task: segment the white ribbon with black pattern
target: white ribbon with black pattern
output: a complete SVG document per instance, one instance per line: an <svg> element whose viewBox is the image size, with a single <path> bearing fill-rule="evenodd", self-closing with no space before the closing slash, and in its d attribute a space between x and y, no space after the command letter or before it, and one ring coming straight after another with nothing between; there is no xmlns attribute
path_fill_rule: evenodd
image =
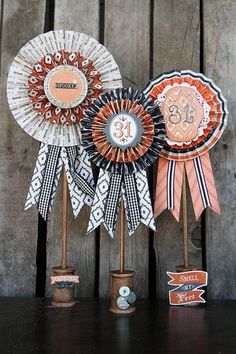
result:
<svg viewBox="0 0 236 354"><path fill-rule="evenodd" d="M27 198L25 205L25 210L36 204L40 213L45 220L48 220L52 207L62 168L64 163L67 178L73 213L75 217L76 217L84 204L91 206L93 201L94 193L94 183L91 165L88 156L83 147L79 146L69 147L59 147L42 143L40 148Z"/></svg>
<svg viewBox="0 0 236 354"><path fill-rule="evenodd" d="M155 231L155 226L146 172L143 171L128 175L116 174L112 174L101 169L100 169L98 181L92 206L88 228L88 232L91 232L100 225L103 224L112 238L114 235L115 229L119 211L120 200L123 198L124 202L129 235L133 234L138 226L141 222L154 231Z"/></svg>

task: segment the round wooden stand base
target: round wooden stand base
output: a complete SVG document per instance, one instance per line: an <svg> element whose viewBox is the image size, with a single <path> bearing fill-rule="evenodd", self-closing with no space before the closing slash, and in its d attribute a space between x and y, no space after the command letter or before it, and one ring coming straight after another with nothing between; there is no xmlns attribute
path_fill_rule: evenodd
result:
<svg viewBox="0 0 236 354"><path fill-rule="evenodd" d="M174 268L176 268L176 270L178 273L183 272L193 271L202 270L198 268L200 267L198 267L193 265L188 265L190 266L186 267L183 265L178 265ZM196 303L182 305L185 306L196 306L200 304L196 302Z"/></svg>
<svg viewBox="0 0 236 354"><path fill-rule="evenodd" d="M190 266L186 267L183 265L178 265L175 267L177 272L181 272L194 271L200 270L199 267L192 265L188 265Z"/></svg>
<svg viewBox="0 0 236 354"><path fill-rule="evenodd" d="M62 307L71 307L75 304L74 293L74 287L72 288L57 288L56 284L53 284L53 295L52 304L53 306ZM54 276L75 275L76 268L71 266L69 266L65 269L64 269L60 266L56 267L52 267L52 275Z"/></svg>
<svg viewBox="0 0 236 354"><path fill-rule="evenodd" d="M135 272L134 271L126 270L122 273L121 274L119 270L115 270L110 272L111 280L112 281L111 288L111 305L109 309L112 313L119 314L128 314L133 313L136 309L134 305L130 305L128 309L125 310L119 309L116 302L118 297L120 296L119 291L120 287L125 286L129 287L131 291L132 289L133 291L133 280Z"/></svg>

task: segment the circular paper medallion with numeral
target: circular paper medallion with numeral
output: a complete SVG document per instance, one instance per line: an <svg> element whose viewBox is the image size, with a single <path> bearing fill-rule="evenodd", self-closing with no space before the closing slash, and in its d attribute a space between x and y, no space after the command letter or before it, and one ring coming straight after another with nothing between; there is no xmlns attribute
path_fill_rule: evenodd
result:
<svg viewBox="0 0 236 354"><path fill-rule="evenodd" d="M162 148L165 137L164 125L164 121L158 105L152 99L147 97L140 91L130 88L126 89L119 89L102 94L96 99L88 110L86 110L84 118L81 122L82 142L86 150L94 163L98 166L112 173L123 173L127 174L137 172L147 168L158 156Z"/></svg>
<svg viewBox="0 0 236 354"><path fill-rule="evenodd" d="M222 94L220 89L209 79L203 75L195 73L191 71L175 71L162 74L150 82L144 92L160 104L160 108L164 116L167 137L160 155L166 159L182 161L192 159L207 152L217 141L221 136L226 126L228 113L226 105L226 101Z"/></svg>
<svg viewBox="0 0 236 354"><path fill-rule="evenodd" d="M9 74L7 88L9 105L16 120L27 133L36 139L49 145L66 146L81 145L79 122L82 118L84 109L89 108L93 100L99 96L102 92L122 86L121 77L118 67L112 56L105 47L92 38L85 34L71 31L59 30L39 35L28 42L19 52L12 63Z"/></svg>
<svg viewBox="0 0 236 354"><path fill-rule="evenodd" d="M110 142L113 147L118 147L124 151L129 147L135 147L141 140L144 130L142 126L141 119L133 114L123 111L119 112L121 113L115 114L110 118L106 120L106 124L104 128L104 132L108 141Z"/></svg>

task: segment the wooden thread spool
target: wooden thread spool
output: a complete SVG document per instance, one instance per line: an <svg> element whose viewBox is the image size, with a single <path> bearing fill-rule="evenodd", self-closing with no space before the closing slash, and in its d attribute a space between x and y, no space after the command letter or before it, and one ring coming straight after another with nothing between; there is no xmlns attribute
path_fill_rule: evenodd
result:
<svg viewBox="0 0 236 354"><path fill-rule="evenodd" d="M120 309L117 305L117 300L120 295L118 290L123 286L127 286L131 291L133 290L134 276L134 271L129 270L125 270L125 216L124 203L122 200L120 211L120 235L119 239L120 245L119 243L120 255L120 270L114 270L110 272L111 280L111 305L109 309L112 313L121 314L127 314L131 313L135 311L135 306L131 303L127 309Z"/></svg>
<svg viewBox="0 0 236 354"><path fill-rule="evenodd" d="M131 304L128 308L124 310L120 309L117 305L117 300L120 295L119 293L119 289L123 286L127 286L132 292L133 288L134 271L127 270L122 273L121 274L119 270L115 270L110 272L111 278L111 286L112 290L111 295L111 303L110 310L112 313L121 314L127 314L131 313L135 311L135 306Z"/></svg>
<svg viewBox="0 0 236 354"><path fill-rule="evenodd" d="M53 284L53 299L52 303L54 306L61 307L70 307L74 305L75 303L74 293L75 287L69 288L58 288L56 284ZM77 268L69 266L64 269L60 266L58 267L54 267L52 268L53 276L71 275L75 275L76 269Z"/></svg>

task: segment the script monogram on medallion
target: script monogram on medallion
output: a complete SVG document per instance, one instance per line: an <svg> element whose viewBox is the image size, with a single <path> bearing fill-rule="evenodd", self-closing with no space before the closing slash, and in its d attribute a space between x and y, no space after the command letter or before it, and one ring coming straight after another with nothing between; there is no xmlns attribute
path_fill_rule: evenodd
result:
<svg viewBox="0 0 236 354"><path fill-rule="evenodd" d="M183 142L192 140L197 136L199 124L200 124L204 114L203 109L200 103L194 90L190 88L184 87L176 87L169 89L166 93L164 103L162 109L163 109L166 126L167 134L168 138L173 141Z"/></svg>

